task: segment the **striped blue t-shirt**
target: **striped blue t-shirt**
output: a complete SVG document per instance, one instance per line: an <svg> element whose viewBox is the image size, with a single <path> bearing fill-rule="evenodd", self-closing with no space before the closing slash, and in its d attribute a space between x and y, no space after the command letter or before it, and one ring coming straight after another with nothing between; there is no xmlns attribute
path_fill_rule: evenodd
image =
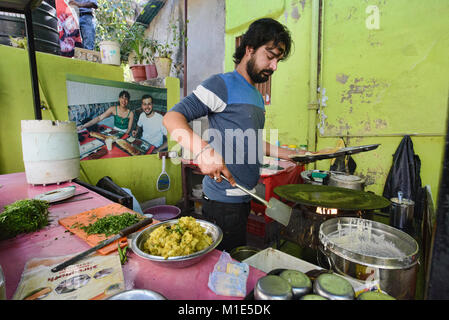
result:
<svg viewBox="0 0 449 320"><path fill-rule="evenodd" d="M237 183L250 190L254 188L259 181L260 173L260 167L263 162L263 129L265 121L265 111L263 98L259 91L236 71L228 73L213 75L202 83L189 95L171 109L184 115L188 122L204 116L208 116L209 128L206 132L208 136L202 138L208 141L215 151L221 154L229 170ZM231 186L227 181L217 182L206 175L203 180L203 192L209 199L222 202L235 203L247 202L252 198L239 189Z"/></svg>

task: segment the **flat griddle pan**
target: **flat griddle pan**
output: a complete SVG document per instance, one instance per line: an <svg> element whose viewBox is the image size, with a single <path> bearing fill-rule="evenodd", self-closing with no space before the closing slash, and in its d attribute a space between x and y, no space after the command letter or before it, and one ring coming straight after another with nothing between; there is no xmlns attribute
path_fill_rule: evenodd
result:
<svg viewBox="0 0 449 320"><path fill-rule="evenodd" d="M381 209L389 206L391 201L381 196L375 195L374 193L338 187L323 185L301 184L290 184L288 185L279 186L274 189L274 193L280 197L288 201L304 205L345 210L372 210Z"/></svg>
<svg viewBox="0 0 449 320"><path fill-rule="evenodd" d="M370 144L372 145L367 145L342 148L335 152L331 153L318 154L302 155L294 155L290 156L291 160L301 163L307 163L314 162L320 160L336 158L341 156L350 155L354 154L373 150L377 148L380 144Z"/></svg>

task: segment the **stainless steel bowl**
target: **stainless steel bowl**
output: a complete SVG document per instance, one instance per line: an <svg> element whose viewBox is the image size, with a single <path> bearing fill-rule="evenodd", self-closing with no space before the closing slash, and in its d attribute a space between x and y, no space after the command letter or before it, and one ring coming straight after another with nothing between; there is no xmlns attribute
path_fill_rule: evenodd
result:
<svg viewBox="0 0 449 320"><path fill-rule="evenodd" d="M278 275L289 282L292 288L293 299L298 299L312 291L312 283L309 277L305 274L297 270L286 269Z"/></svg>
<svg viewBox="0 0 449 320"><path fill-rule="evenodd" d="M258 280L254 289L254 294L255 300L291 300L293 296L292 288L289 282L279 276L275 275L268 275L263 277Z"/></svg>
<svg viewBox="0 0 449 320"><path fill-rule="evenodd" d="M223 236L222 230L216 225L207 221L196 219L197 222L204 228L206 233L212 237L213 243L208 247L202 250L189 255L172 257L165 259L161 256L152 255L144 251L143 248L144 244L154 230L161 226L170 226L177 223L179 219L173 219L154 224L138 233L133 239L131 243L131 247L134 253L143 258L165 267L174 268L184 268L196 264L210 252L217 247L222 240Z"/></svg>
<svg viewBox="0 0 449 320"><path fill-rule="evenodd" d="M107 300L167 300L165 297L157 292L150 290L138 289L134 289L132 290L124 291L114 295L108 298Z"/></svg>
<svg viewBox="0 0 449 320"><path fill-rule="evenodd" d="M350 282L342 277L332 273L324 273L319 276L315 280L313 284L313 293L321 296L326 298L330 300L354 300L355 293L353 288Z"/></svg>

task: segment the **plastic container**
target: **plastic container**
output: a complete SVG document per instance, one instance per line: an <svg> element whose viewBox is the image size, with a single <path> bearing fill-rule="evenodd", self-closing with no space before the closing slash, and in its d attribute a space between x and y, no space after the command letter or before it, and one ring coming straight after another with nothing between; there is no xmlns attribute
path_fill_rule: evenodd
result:
<svg viewBox="0 0 449 320"><path fill-rule="evenodd" d="M177 218L181 212L181 209L175 206L169 205L158 205L160 206L155 206L144 210L144 214L151 214L153 215L153 219L160 221L164 221Z"/></svg>
<svg viewBox="0 0 449 320"><path fill-rule="evenodd" d="M120 46L118 42L114 41L103 41L98 45L100 46L101 60L103 64L107 64L120 66Z"/></svg>
<svg viewBox="0 0 449 320"><path fill-rule="evenodd" d="M35 47L36 51L59 55L60 55L60 48L58 26L58 20L55 8L46 1L42 1L41 5L32 11L32 21ZM22 38L26 35L25 24L25 18L22 14L6 12L0 12L0 30L3 30L0 34L0 44L7 45L11 45L9 36Z"/></svg>
<svg viewBox="0 0 449 320"><path fill-rule="evenodd" d="M157 69L155 64L147 64L146 66L145 64L146 79L152 79L157 78L158 74L157 73Z"/></svg>
<svg viewBox="0 0 449 320"><path fill-rule="evenodd" d="M199 185L195 185L192 189L192 196L196 198L201 198L203 193L202 186L202 184L197 184Z"/></svg>
<svg viewBox="0 0 449 320"><path fill-rule="evenodd" d="M21 120L21 126L22 146L23 158L27 182L34 185L42 185L65 182L77 178L80 172L80 154L78 138L75 122L69 121L64 122L60 121L42 120Z"/></svg>

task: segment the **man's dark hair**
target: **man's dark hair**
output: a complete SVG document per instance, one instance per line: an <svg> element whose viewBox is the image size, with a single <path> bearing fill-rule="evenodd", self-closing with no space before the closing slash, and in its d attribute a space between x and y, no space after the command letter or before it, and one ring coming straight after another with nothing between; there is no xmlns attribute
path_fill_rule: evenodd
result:
<svg viewBox="0 0 449 320"><path fill-rule="evenodd" d="M233 57L233 59L236 64L240 63L246 51L246 47L249 46L256 50L260 47L271 41L277 48L281 43L285 45L285 50L282 50L284 55L284 60L288 57L292 45L292 41L289 30L283 25L274 19L268 18L263 18L253 22L249 27L246 33L242 37L241 44L237 47Z"/></svg>
<svg viewBox="0 0 449 320"><path fill-rule="evenodd" d="M141 101L143 101L145 99L151 98L151 99L153 103L153 97L151 95L147 94L146 94L142 96Z"/></svg>
<svg viewBox="0 0 449 320"><path fill-rule="evenodd" d="M125 96L129 101L130 99L130 95L128 91L124 90L119 93L119 98L123 96Z"/></svg>

